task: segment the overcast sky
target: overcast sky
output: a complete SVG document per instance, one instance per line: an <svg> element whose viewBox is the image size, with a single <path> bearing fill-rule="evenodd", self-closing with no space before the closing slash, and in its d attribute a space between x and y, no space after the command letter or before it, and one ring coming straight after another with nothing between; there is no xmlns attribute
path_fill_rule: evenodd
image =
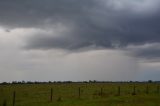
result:
<svg viewBox="0 0 160 106"><path fill-rule="evenodd" d="M123 81L138 80L142 81L147 80L160 80L160 5L160 0L24 0L1 0L0 3L0 82L7 81L23 81L21 80L30 81L62 81L66 80L79 81L89 80L110 81Z"/></svg>

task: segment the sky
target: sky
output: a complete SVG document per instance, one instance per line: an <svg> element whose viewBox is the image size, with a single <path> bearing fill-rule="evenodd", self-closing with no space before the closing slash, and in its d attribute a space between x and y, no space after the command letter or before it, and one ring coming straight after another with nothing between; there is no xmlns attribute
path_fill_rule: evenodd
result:
<svg viewBox="0 0 160 106"><path fill-rule="evenodd" d="M160 0L24 0L26 1L18 0L1 0L0 3L0 82L23 81L21 80L30 81L86 81L90 80L107 81L135 81L160 80L160 5Z"/></svg>

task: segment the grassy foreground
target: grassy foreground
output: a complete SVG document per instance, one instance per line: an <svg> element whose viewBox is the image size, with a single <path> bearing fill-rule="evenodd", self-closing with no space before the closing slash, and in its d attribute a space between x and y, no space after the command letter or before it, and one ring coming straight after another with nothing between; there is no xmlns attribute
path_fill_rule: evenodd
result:
<svg viewBox="0 0 160 106"><path fill-rule="evenodd" d="M160 96L159 85L154 83L55 83L51 84L18 84L0 85L0 106L5 106L5 100L6 102L6 106L13 106L14 102L15 102L15 106L160 106ZM15 101L14 100L14 96L13 92L15 91ZM53 95L51 97L51 91Z"/></svg>

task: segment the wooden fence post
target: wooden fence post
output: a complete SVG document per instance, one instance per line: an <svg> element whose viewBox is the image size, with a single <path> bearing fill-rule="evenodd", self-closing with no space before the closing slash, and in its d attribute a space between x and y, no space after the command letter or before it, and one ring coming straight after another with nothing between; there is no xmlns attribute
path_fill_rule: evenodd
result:
<svg viewBox="0 0 160 106"><path fill-rule="evenodd" d="M15 106L15 102L16 96L16 92L14 90L13 95L13 106Z"/></svg>
<svg viewBox="0 0 160 106"><path fill-rule="evenodd" d="M6 98L3 102L3 106L7 106L7 103Z"/></svg>
<svg viewBox="0 0 160 106"><path fill-rule="evenodd" d="M133 92L132 95L136 95L136 88L134 84L133 88Z"/></svg>
<svg viewBox="0 0 160 106"><path fill-rule="evenodd" d="M149 92L149 88L147 84L146 89L146 94L150 93Z"/></svg>
<svg viewBox="0 0 160 106"><path fill-rule="evenodd" d="M157 94L159 94L159 84L157 87Z"/></svg>
<svg viewBox="0 0 160 106"><path fill-rule="evenodd" d="M51 87L50 96L50 100L52 103L53 95L53 89Z"/></svg>
<svg viewBox="0 0 160 106"><path fill-rule="evenodd" d="M79 94L79 99L81 95L81 89L80 86L78 90Z"/></svg>
<svg viewBox="0 0 160 106"><path fill-rule="evenodd" d="M118 96L120 96L120 86L118 86Z"/></svg>
<svg viewBox="0 0 160 106"><path fill-rule="evenodd" d="M103 93L103 88L101 88L101 93L100 93L102 97Z"/></svg>

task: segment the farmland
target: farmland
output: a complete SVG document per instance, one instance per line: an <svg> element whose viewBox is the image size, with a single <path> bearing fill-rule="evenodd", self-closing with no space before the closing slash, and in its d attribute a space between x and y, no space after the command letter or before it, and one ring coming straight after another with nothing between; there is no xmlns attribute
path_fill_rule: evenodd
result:
<svg viewBox="0 0 160 106"><path fill-rule="evenodd" d="M160 93L159 88L160 88L158 83L47 83L45 84L14 84L0 85L0 106L53 106L159 106L160 104Z"/></svg>

